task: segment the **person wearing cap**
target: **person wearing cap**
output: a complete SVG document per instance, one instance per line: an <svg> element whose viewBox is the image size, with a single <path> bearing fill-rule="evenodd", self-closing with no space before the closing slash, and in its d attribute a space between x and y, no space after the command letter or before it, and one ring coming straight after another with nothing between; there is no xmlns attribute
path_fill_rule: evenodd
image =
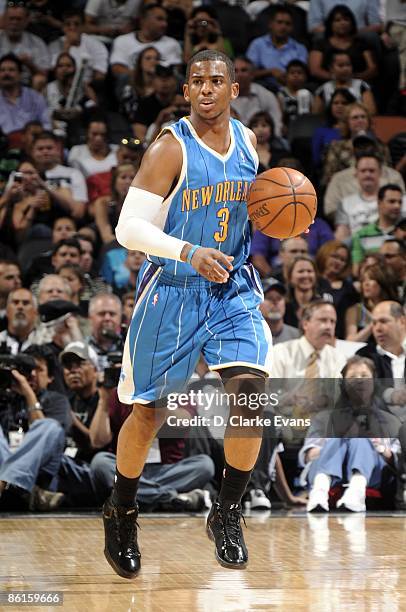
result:
<svg viewBox="0 0 406 612"><path fill-rule="evenodd" d="M377 252L388 237L393 236L397 222L399 221L402 210L404 197L401 189L398 185L389 183L381 187L378 192L377 202L378 210L378 219L362 228L355 233L352 238L352 252L353 274L358 277L359 265L363 260L366 254L370 252Z"/></svg>
<svg viewBox="0 0 406 612"><path fill-rule="evenodd" d="M181 100L177 98L178 88L178 82L172 67L161 64L157 64L153 81L154 88L154 92L142 99L134 116L133 130L136 138L142 141L144 141L148 128L151 124L161 125L172 117L176 109L175 100L180 106ZM184 100L181 101L185 104Z"/></svg>
<svg viewBox="0 0 406 612"><path fill-rule="evenodd" d="M33 344L24 352L32 359L32 371L28 377L16 369L12 370L15 391L21 398L23 411L18 413L23 416L18 423L14 422L14 409L10 411L6 429L0 425L0 509L13 509L13 503L21 503L33 511L53 511L63 502L63 494L49 490L53 478L57 475L65 444L65 435L71 424L71 413L69 403L65 396L49 389L54 373L55 361L51 351L43 346ZM25 431L20 439L16 437L17 429ZM10 445L12 441L16 448L12 451ZM9 432L9 444L5 438Z"/></svg>
<svg viewBox="0 0 406 612"><path fill-rule="evenodd" d="M95 505L96 501L90 469L90 462L99 449L94 448L90 440L89 429L99 401L99 393L97 388L98 378L98 365L97 354L85 341L76 341L68 344L60 354L59 359L63 369L64 379L70 393L72 424L68 436L68 451L64 454L59 471L58 490L66 494L68 504L82 506Z"/></svg>
<svg viewBox="0 0 406 612"><path fill-rule="evenodd" d="M284 317L286 309L286 288L282 282L275 278L271 277L263 281L264 299L263 303L260 305L260 309L265 319L271 330L274 345L286 341L295 339L300 337L300 330L284 323Z"/></svg>

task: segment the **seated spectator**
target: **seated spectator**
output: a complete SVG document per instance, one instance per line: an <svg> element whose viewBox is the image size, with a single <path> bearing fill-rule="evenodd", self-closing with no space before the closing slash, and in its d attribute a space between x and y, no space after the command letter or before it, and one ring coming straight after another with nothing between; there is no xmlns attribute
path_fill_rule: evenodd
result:
<svg viewBox="0 0 406 612"><path fill-rule="evenodd" d="M369 342L373 344L373 338L370 336L373 330L372 319L372 313L375 307L381 302L385 300L397 300L396 283L393 274L389 268L373 265L361 268L360 273L360 302L353 305L346 312L345 316L346 338L348 340L358 342Z"/></svg>
<svg viewBox="0 0 406 612"><path fill-rule="evenodd" d="M362 102L370 115L376 114L376 105L373 94L369 85L363 80L354 78L350 55L344 51L338 51L332 54L329 67L332 79L326 82L315 90L315 95L313 107L313 112L317 114L322 112L331 100L332 95L336 89L347 89L354 97L356 101Z"/></svg>
<svg viewBox="0 0 406 612"><path fill-rule="evenodd" d="M358 275L359 265L367 253L379 251L381 246L389 236L393 235L397 222L400 220L402 212L402 190L396 184L387 184L379 189L377 198L378 214L378 219L374 222L367 225L356 232L352 238L352 252L353 272L356 277ZM391 260L387 263L392 265Z"/></svg>
<svg viewBox="0 0 406 612"><path fill-rule="evenodd" d="M12 260L4 259L0 259L0 320L4 318L8 296L11 291L21 288L21 272L17 263Z"/></svg>
<svg viewBox="0 0 406 612"><path fill-rule="evenodd" d="M256 67L255 78L262 80L267 87L274 90L286 83L286 70L290 61L294 59L307 63L308 53L306 48L295 40L290 36L293 29L293 22L290 10L287 6L276 5L268 24L269 30L269 34L254 39L250 44L247 51L247 56L253 63Z"/></svg>
<svg viewBox="0 0 406 612"><path fill-rule="evenodd" d="M104 43L111 44L116 37L127 34L133 30L133 23L135 18L142 3L140 0L120 0L114 3L104 0L87 0L84 10L85 20L83 30L88 34L95 35Z"/></svg>
<svg viewBox="0 0 406 612"><path fill-rule="evenodd" d="M0 57L0 127L3 133L9 136L9 146L18 147L22 144L22 131L27 123L31 121L39 121L45 129L50 128L51 124L48 107L43 96L32 89L21 84L22 64L16 56L11 54Z"/></svg>
<svg viewBox="0 0 406 612"><path fill-rule="evenodd" d="M309 78L308 66L300 60L291 60L286 67L286 85L279 88L278 97L282 109L283 121L284 125L288 126L291 121L300 115L307 114L311 112L313 100L313 95L305 86Z"/></svg>
<svg viewBox="0 0 406 612"><path fill-rule="evenodd" d="M89 305L90 337L86 338L86 342L96 353L97 357L98 369L103 370L108 364L108 353L113 351L122 350L123 344L120 333L121 329L122 306L120 300L116 295L107 293L100 293L92 298Z"/></svg>
<svg viewBox="0 0 406 612"><path fill-rule="evenodd" d="M351 272L351 258L349 248L343 243L336 240L330 240L320 247L317 253L315 261L319 273L318 284L319 291L324 299L331 299L336 309L337 314L336 337L340 339L344 339L346 334L345 325L345 314L348 308L358 302L359 296L352 283L348 278Z"/></svg>
<svg viewBox="0 0 406 612"><path fill-rule="evenodd" d="M85 110L94 107L97 103L97 98L95 92L89 84L85 82L80 85L78 91L74 92L72 85L77 69L76 61L68 52L61 52L57 58L54 69L55 79L47 84L44 92L51 115L54 131L61 136L66 137L70 122L81 117Z"/></svg>
<svg viewBox="0 0 406 612"><path fill-rule="evenodd" d="M359 230L367 225L376 221L378 217L378 213L377 200L379 188L381 171L381 160L372 154L365 154L358 157L356 163L356 176L358 184L358 188L357 192L344 198L339 204L335 217L335 222L336 226L335 235L336 239L342 241L348 239Z"/></svg>
<svg viewBox="0 0 406 612"><path fill-rule="evenodd" d="M334 174L328 184L324 199L324 212L328 219L332 221L340 202L346 197L357 191L358 185L355 168L352 166ZM404 192L405 186L401 174L384 163L381 168L381 173L379 183L380 187L389 183L398 185ZM358 147L358 142L362 139L356 138L354 144L355 156L361 154L362 149ZM373 155L378 155L378 149L372 142L368 149Z"/></svg>
<svg viewBox="0 0 406 612"><path fill-rule="evenodd" d="M116 227L121 209L123 203L136 172L136 168L131 164L121 164L112 170L111 191L111 196L104 196L97 199L94 204L94 213L96 225L100 236L104 244L108 244L115 241L114 227Z"/></svg>
<svg viewBox="0 0 406 612"><path fill-rule="evenodd" d="M38 304L41 305L49 301L56 300L72 301L72 291L69 283L59 275L55 274L47 274L40 280L38 287Z"/></svg>
<svg viewBox="0 0 406 612"><path fill-rule="evenodd" d="M277 262L284 248L289 239L281 242L279 239L269 237L258 230L253 233L253 239L251 245L251 260L262 277L269 277L272 273L272 264ZM323 219L316 217L313 224L309 227L309 232L297 238L300 241L307 243L307 249L300 249L295 246L296 242L289 243L293 250L293 255L310 253L311 256L315 256L321 246L327 241L332 239L334 235L329 225ZM285 166L292 167L288 164L280 164ZM280 274L274 272L281 278Z"/></svg>
<svg viewBox="0 0 406 612"><path fill-rule="evenodd" d="M147 146L157 138L163 129L177 122L181 117L187 117L190 113L190 104L186 102L183 94L176 94L171 104L167 108L162 109L152 124L149 125L144 138L144 145Z"/></svg>
<svg viewBox="0 0 406 612"><path fill-rule="evenodd" d="M296 237L277 242L258 231L255 231L252 243L251 252L251 261L257 269L262 277L268 277L273 275L285 285L287 285L287 272L290 265L294 258L299 255L308 255L308 246L305 239L301 237ZM279 250L279 259L281 265L276 267L273 272L271 264L273 257L278 255Z"/></svg>
<svg viewBox="0 0 406 612"><path fill-rule="evenodd" d="M16 355L26 349L34 342L36 325L38 312L36 299L29 289L19 288L10 292L8 296L6 308L7 322L7 327L4 331L0 332L0 343L5 343L11 354Z"/></svg>
<svg viewBox="0 0 406 612"><path fill-rule="evenodd" d="M342 123L345 116L346 107L355 101L353 95L346 89L339 88L335 90L325 110L326 125L317 127L312 136L312 149L313 161L321 173L325 176L325 172L323 164L325 160L326 153L331 143L342 139ZM325 178L321 181L324 182Z"/></svg>
<svg viewBox="0 0 406 612"><path fill-rule="evenodd" d="M348 483L345 493L337 502L337 507L354 512L365 512L366 486L380 489L385 475L385 466L394 464L394 458L400 449L399 440L395 437L400 426L396 418L384 411L384 403L379 397L375 389L376 373L374 366L370 359L355 356L349 359L343 370L344 383L336 407L333 411L324 411L314 418L299 456L300 464L308 465L307 480L311 488L307 507L308 511L329 511L328 494L331 486ZM392 471L388 471L386 476L393 479Z"/></svg>
<svg viewBox="0 0 406 612"><path fill-rule="evenodd" d="M286 141L281 138L276 137L275 132L274 122L271 116L265 112L257 112L251 118L248 127L253 131L257 139L257 145L256 149L259 157L259 163L258 172L262 172L265 170L278 165L279 160L289 154L289 146Z"/></svg>
<svg viewBox="0 0 406 612"><path fill-rule="evenodd" d="M122 306L122 322L123 326L128 327L130 323L134 309L135 302L135 298L134 291L130 291L121 296Z"/></svg>
<svg viewBox="0 0 406 612"><path fill-rule="evenodd" d="M71 407L72 423L68 435L68 451L63 455L59 469L57 489L65 494L67 505L83 507L97 505L97 500L90 470L90 462L99 449L94 447L90 438L89 428L94 417L99 401L97 359L94 350L83 341L76 341L67 345L60 354L59 358L62 365L65 382L69 390Z"/></svg>
<svg viewBox="0 0 406 612"><path fill-rule="evenodd" d="M85 213L88 197L85 179L79 170L61 164L58 146L59 142L57 137L51 132L43 132L36 137L32 146L32 160L35 167L39 174L43 174L45 182L51 190L51 205L47 213L44 213L44 218L42 222L50 224L56 217L65 216L68 212L74 219L79 219L83 217Z"/></svg>
<svg viewBox="0 0 406 612"><path fill-rule="evenodd" d="M108 143L108 127L106 121L96 118L89 121L87 128L86 144L73 146L69 151L68 160L69 165L78 169L87 178L93 175L110 171L112 167L117 166L117 159L116 155L117 145L112 145Z"/></svg>
<svg viewBox="0 0 406 612"><path fill-rule="evenodd" d="M113 75L118 81L118 89L121 89L128 81L131 70L134 65L139 53L146 47L152 46L156 48L162 58L165 58L166 65L175 66L182 64L182 52L180 44L174 39L165 35L167 28L167 12L163 7L155 3L144 5L141 9L138 16L139 20L139 29L124 35L117 37L114 41L110 58L110 63Z"/></svg>
<svg viewBox="0 0 406 612"><path fill-rule="evenodd" d="M284 323L284 318L286 310L286 289L283 283L272 277L263 280L264 300L260 306L260 309L272 333L272 337L273 345L295 339L300 337L300 333L298 329Z"/></svg>
<svg viewBox="0 0 406 612"><path fill-rule="evenodd" d="M286 306L285 323L294 327L298 328L304 307L318 297L318 279L316 267L314 261L306 254L301 256L296 256L290 264L287 271L288 291L288 298Z"/></svg>
<svg viewBox="0 0 406 612"><path fill-rule="evenodd" d="M51 243L45 242L45 248L43 244L39 249L35 241L32 247L27 253L28 263L24 271L24 280L26 285L29 285L36 280L41 278L44 274L53 272L52 262L51 262L53 247L59 241L74 237L76 230L76 225L73 219L66 217L60 217L53 224Z"/></svg>
<svg viewBox="0 0 406 612"><path fill-rule="evenodd" d="M70 301L78 307L80 315L85 319L81 323L82 332L86 328L86 333L83 333L84 338L89 332L87 321L89 301L90 300L82 298L85 296L86 276L79 265L71 264L65 264L58 270L58 275L60 276L69 284L71 291Z"/></svg>
<svg viewBox="0 0 406 612"><path fill-rule="evenodd" d="M12 371L14 382L13 387L15 395L12 401L20 406L18 423L16 419L17 412L12 405L7 406L7 418L2 420L3 429L0 424L0 508L5 509L14 509L8 506L13 495L21 499L23 507L32 511L52 511L59 507L63 499L62 494L49 491L53 477L57 474L65 443L65 434L70 426L71 420L69 402L65 396L49 389L55 370L55 363L52 353L43 346L33 345L27 349L25 357L32 366L32 370L28 376L23 374L16 369ZM11 449L6 437L13 428L21 430L22 425L25 432L17 448Z"/></svg>
<svg viewBox="0 0 406 612"><path fill-rule="evenodd" d="M52 0L30 0L29 5L30 16L27 30L40 38L47 44L62 35L62 30L63 24L60 18L60 6Z"/></svg>
<svg viewBox="0 0 406 612"><path fill-rule="evenodd" d="M216 11L214 7L205 5L207 6L198 6L193 9L186 24L183 48L183 57L185 64L196 53L202 50L211 49L232 55L232 49L229 41L224 40L218 20Z"/></svg>
<svg viewBox="0 0 406 612"><path fill-rule="evenodd" d="M202 490L215 474L214 462L207 454L202 454L186 457L184 437L188 428L179 431L179 439L173 436L156 438L148 455L139 483L137 499L145 509L151 510L156 509L178 511L199 511L205 508L205 496ZM119 402L116 392L111 393L102 386L99 391L100 401L89 429L91 444L97 448L111 444L113 452L100 452L92 459L91 470L98 496L99 505L110 495L113 486L116 469L116 450L119 431L126 418L130 418L132 407ZM170 413L172 417L188 419L193 415L192 409L180 407Z"/></svg>
<svg viewBox="0 0 406 612"><path fill-rule="evenodd" d="M8 2L6 8L3 25L4 29L0 33L0 57L9 54L13 54L18 57L21 64L21 80L24 85L31 85L35 88L40 87L45 83L50 64L49 56L47 48L43 40L34 34L27 31L27 27L30 20L30 12L28 7L22 2L20 3Z"/></svg>
<svg viewBox="0 0 406 612"><path fill-rule="evenodd" d="M360 349L357 353L363 357L367 357L372 360L375 366L378 378L383 380L386 385L390 384L397 389L405 389L405 362L406 318L402 307L398 302L387 297L375 305L372 311L372 331L376 344L370 344ZM385 390L384 397L389 402L396 403L396 398L392 396L393 388L390 392Z"/></svg>
<svg viewBox="0 0 406 612"><path fill-rule="evenodd" d="M386 12L385 27L386 25L385 32L382 36L383 43L390 47L393 41L397 47L399 59L399 90L402 96L404 97L406 89L406 51L404 42L406 34L406 25L404 15L404 11L403 0L393 0L390 2L386 2L385 5Z"/></svg>
<svg viewBox="0 0 406 612"><path fill-rule="evenodd" d="M398 296L401 303L405 304L406 276L406 244L404 240L390 237L385 240L381 245L379 249L380 254L384 257L386 263L392 270L397 284Z"/></svg>
<svg viewBox="0 0 406 612"><path fill-rule="evenodd" d="M135 290L139 271L145 259L145 255L139 251L128 251L123 247L109 249L103 259L101 270L101 276L108 284L112 286L114 292L119 293L124 291Z"/></svg>
<svg viewBox="0 0 406 612"><path fill-rule="evenodd" d="M374 55L365 39L358 35L356 22L353 11L347 6L342 4L334 7L329 13L325 21L325 28L323 38L316 37L309 55L309 66L311 75L317 79L323 81L329 80L331 76L330 68L332 55L336 52L343 51L347 52L350 56L355 78L368 81L377 75L377 68Z"/></svg>
<svg viewBox="0 0 406 612"><path fill-rule="evenodd" d="M264 112L271 116L274 122L275 128L275 135L280 138L282 131L282 114L277 99L274 94L258 83L253 83L254 75L254 67L251 61L247 57L240 56L236 58L234 63L235 67L236 81L239 85L239 94L237 98L231 102L231 108L238 113L240 121L246 125L248 125L251 118L259 112Z"/></svg>
<svg viewBox="0 0 406 612"><path fill-rule="evenodd" d="M134 69L130 75L128 84L124 86L120 98L120 112L128 121L132 125L134 124L137 110L139 105L140 99L154 94L154 79L157 65L162 58L156 48L152 46L147 46L138 55L134 65Z"/></svg>
<svg viewBox="0 0 406 612"><path fill-rule="evenodd" d="M49 51L51 58L51 67L55 66L58 58L62 52L67 52L75 59L77 68L79 70L83 69L85 82L104 80L108 67L108 52L104 44L91 35L82 32L83 24L83 15L81 11L76 9L66 9L62 14L64 36L50 43L49 47Z"/></svg>
<svg viewBox="0 0 406 612"><path fill-rule="evenodd" d="M133 125L134 136L141 141L144 141L149 127L153 124L160 126L165 122L171 119L175 120L175 102L178 86L176 78L172 68L158 64L156 67L154 81L154 93L146 97L141 99L135 116L135 121ZM182 97L182 104L186 103Z"/></svg>
<svg viewBox="0 0 406 612"><path fill-rule="evenodd" d="M351 9L354 15L357 27L361 31L380 31L381 27L381 21L378 2L369 2L366 0L351 0ZM312 33L325 32L326 28L326 22L332 8L337 5L337 0L310 0L308 15L308 30Z"/></svg>
<svg viewBox="0 0 406 612"><path fill-rule="evenodd" d="M326 154L322 179L323 184L327 184L334 174L350 166L355 164L356 149L359 153L366 152L375 151L380 158L382 163L390 164L390 154L388 148L376 139L371 129L371 117L366 107L358 102L346 106L344 118L342 125L342 139L332 142L329 147Z"/></svg>
<svg viewBox="0 0 406 612"><path fill-rule="evenodd" d="M63 239L53 244L52 249L42 254L35 259L25 275L25 283L31 282L33 290L37 282L46 274L57 273L60 267L66 263L70 263L79 264L81 256L81 247L79 241L74 237Z"/></svg>

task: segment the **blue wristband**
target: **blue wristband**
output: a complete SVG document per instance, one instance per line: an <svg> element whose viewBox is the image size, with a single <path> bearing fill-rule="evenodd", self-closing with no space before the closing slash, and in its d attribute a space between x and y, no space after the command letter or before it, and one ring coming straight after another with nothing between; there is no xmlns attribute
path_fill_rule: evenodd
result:
<svg viewBox="0 0 406 612"><path fill-rule="evenodd" d="M196 245L192 246L188 254L186 259L186 263L191 264L191 261L194 254L200 247L200 245Z"/></svg>

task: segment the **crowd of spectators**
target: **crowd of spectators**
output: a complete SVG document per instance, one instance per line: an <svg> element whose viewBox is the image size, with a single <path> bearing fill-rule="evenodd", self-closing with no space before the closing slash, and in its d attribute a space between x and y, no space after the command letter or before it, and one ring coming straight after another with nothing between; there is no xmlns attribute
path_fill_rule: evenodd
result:
<svg viewBox="0 0 406 612"><path fill-rule="evenodd" d="M197 2L190 0L0 0L0 509L20 507L38 511L101 505L112 487L118 431L131 408L119 403L115 389L125 334L131 318L138 272L146 256L128 251L116 243L114 231L127 190L149 143L166 127L189 112L182 94L186 62L199 49L216 49L233 57L241 95L232 103L232 115L253 130L258 140L259 172L278 166L293 167L309 175L318 193L318 216L307 234L279 242L253 229L251 260L261 278L265 295L261 308L275 343L273 378L290 381L279 410L290 417L317 414L309 428L288 426L265 437L246 497L252 508L270 508L271 479L282 500L291 505L307 503L301 492L310 488L309 510L328 510L328 493L337 485L350 484L338 504L356 512L364 510L367 491L398 480L396 503L406 509L402 472L406 473L405 304L406 274L406 44L406 16L403 0L291 0L287 2L237 0ZM219 485L223 461L221 444L210 429L192 437L186 428L154 442L140 486L139 501L144 509L202 510ZM191 382L213 390L219 382L201 361ZM344 379L334 399L311 386L311 380ZM379 139L379 118L394 117L389 136ZM197 414L195 407L177 407L176 415L189 417ZM369 380L361 389L351 383L352 378ZM388 503L395 500L394 486Z"/></svg>

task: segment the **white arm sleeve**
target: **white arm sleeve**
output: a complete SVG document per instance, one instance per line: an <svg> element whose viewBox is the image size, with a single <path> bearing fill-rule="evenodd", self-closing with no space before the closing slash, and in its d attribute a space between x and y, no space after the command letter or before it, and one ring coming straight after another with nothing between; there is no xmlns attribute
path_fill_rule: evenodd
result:
<svg viewBox="0 0 406 612"><path fill-rule="evenodd" d="M121 245L130 250L138 250L151 255L180 261L180 255L183 248L187 243L164 233L159 227L162 223L162 217L165 212L162 205L164 201L163 197L145 190L130 186L122 208L115 232L117 240Z"/></svg>

